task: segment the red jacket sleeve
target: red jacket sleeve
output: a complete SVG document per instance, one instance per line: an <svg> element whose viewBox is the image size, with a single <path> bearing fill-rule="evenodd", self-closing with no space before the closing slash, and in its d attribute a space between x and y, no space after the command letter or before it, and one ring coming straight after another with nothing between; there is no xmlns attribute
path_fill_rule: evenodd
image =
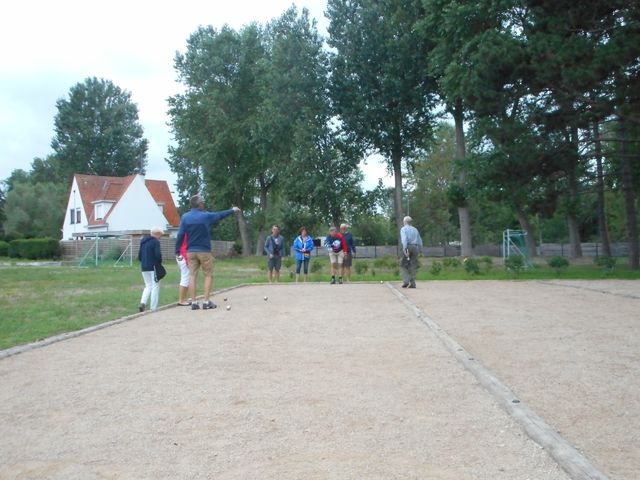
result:
<svg viewBox="0 0 640 480"><path fill-rule="evenodd" d="M348 246L346 241L344 237L341 233L338 233L338 237L340 238L343 252L345 253L345 256L348 252Z"/></svg>

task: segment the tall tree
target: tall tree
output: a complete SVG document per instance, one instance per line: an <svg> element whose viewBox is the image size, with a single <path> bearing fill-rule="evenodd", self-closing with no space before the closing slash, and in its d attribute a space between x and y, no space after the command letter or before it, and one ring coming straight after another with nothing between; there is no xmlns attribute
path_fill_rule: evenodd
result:
<svg viewBox="0 0 640 480"><path fill-rule="evenodd" d="M251 245L246 214L252 212L257 191L256 178L259 173L260 157L252 142L251 132L255 129L258 106L261 102L259 83L263 68L264 50L261 39L261 29L256 23L236 31L225 25L219 31L210 26L200 28L189 37L186 54L176 54L175 67L180 79L186 88L184 92L169 99L171 123L178 145L171 150L172 160L170 164L179 177L185 174L201 173L207 192L216 196L208 198L213 205L236 205L244 211L238 218L244 254L249 254ZM192 166L186 172L179 168Z"/></svg>
<svg viewBox="0 0 640 480"><path fill-rule="evenodd" d="M258 179L260 191L260 212L266 212L269 206L269 192L281 189L285 197L291 192L291 186L296 190L309 181L315 166L327 158L328 123L331 117L327 92L328 72L328 59L314 22L310 20L308 11L304 8L299 14L295 7L291 7L280 16L269 23L265 30L265 46L267 53L265 75L262 84L263 91L257 126L254 132L254 145L261 153L261 174ZM266 231L265 215L256 217L258 234L255 251L261 255ZM313 209L317 203L323 203L322 199L313 197L306 193L295 200L298 206L304 205ZM321 210L326 210L326 205L321 205Z"/></svg>
<svg viewBox="0 0 640 480"><path fill-rule="evenodd" d="M61 238L60 229L65 215L64 202L67 191L65 186L47 183L16 182L6 196L5 209L6 218L3 224L4 234L19 237L42 237Z"/></svg>
<svg viewBox="0 0 640 480"><path fill-rule="evenodd" d="M430 146L425 154L417 160L407 179L412 188L410 196L410 212L416 227L423 233L423 237L431 245L446 244L456 237L458 231L451 222L451 215L448 198L448 194L451 184L455 182L455 165L453 161L456 149L455 128L446 123L441 123L436 130L434 144Z"/></svg>
<svg viewBox="0 0 640 480"><path fill-rule="evenodd" d="M57 111L54 123L55 134L51 144L55 154L52 159L59 179L67 182L74 173L114 176L124 176L136 173L144 173L147 162L146 157L148 142L143 136L143 129L138 120L138 108L131 100L131 93L122 90L110 81L93 77L75 85L70 90L68 98L59 99L56 103Z"/></svg>
<svg viewBox="0 0 640 480"><path fill-rule="evenodd" d="M471 72L469 68L473 63L471 58L477 51L478 45L482 43L480 39L486 32L500 27L501 18L497 13L493 2L461 2L457 0L423 0L425 15L417 20L417 28L434 41L433 49L429 53L429 62L432 72L437 78L439 94L444 101L447 111L454 118L456 147L455 154L458 180L453 186L459 201L457 206L460 229L461 252L462 256L472 256L473 250L469 197L466 186L467 182L467 151L465 139L464 123L470 112L467 98L475 98L475 92L471 91L468 79Z"/></svg>
<svg viewBox="0 0 640 480"><path fill-rule="evenodd" d="M431 138L433 125L432 109L435 103L435 83L428 70L427 57L431 44L427 37L418 33L414 26L415 19L423 16L422 1L412 0L401 2L380 2L369 0L328 0L327 15L330 20L328 42L335 52L332 58L332 76L331 95L335 108L348 139L364 151L377 151L385 158L394 174L394 215L398 231L402 224L403 174L403 162L409 162L422 151Z"/></svg>

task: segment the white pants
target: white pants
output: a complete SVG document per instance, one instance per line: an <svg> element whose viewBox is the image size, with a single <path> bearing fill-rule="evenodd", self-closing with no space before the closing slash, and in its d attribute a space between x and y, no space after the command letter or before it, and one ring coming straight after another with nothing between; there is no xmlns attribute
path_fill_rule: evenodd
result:
<svg viewBox="0 0 640 480"><path fill-rule="evenodd" d="M182 260L176 260L179 267L181 276L179 284L181 287L185 287L185 288L189 286L189 268L184 258L184 256Z"/></svg>
<svg viewBox="0 0 640 480"><path fill-rule="evenodd" d="M158 306L159 296L159 282L155 281L155 271L142 271L142 275L145 285L140 302L142 304L146 304L150 297L151 301L150 310L156 310Z"/></svg>

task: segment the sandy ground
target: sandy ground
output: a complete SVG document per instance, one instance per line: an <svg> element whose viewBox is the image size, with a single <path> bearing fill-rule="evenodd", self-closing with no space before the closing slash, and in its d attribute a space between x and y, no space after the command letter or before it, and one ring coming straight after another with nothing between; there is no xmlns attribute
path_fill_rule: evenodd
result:
<svg viewBox="0 0 640 480"><path fill-rule="evenodd" d="M315 285L249 286L226 293L231 309L192 312L182 306L155 313L93 333L0 360L0 478L35 479L149 478L208 479L472 479L539 480L568 478L558 465L526 434L386 285ZM415 290L401 290L442 326L612 478L632 479L640 469L639 342L640 283L624 282L555 284L530 282L424 282Z"/></svg>
<svg viewBox="0 0 640 480"><path fill-rule="evenodd" d="M556 281L551 282L431 282L423 284L421 290L410 291L406 294L446 331L498 376L566 439L580 450L613 479L640 479L640 281Z"/></svg>

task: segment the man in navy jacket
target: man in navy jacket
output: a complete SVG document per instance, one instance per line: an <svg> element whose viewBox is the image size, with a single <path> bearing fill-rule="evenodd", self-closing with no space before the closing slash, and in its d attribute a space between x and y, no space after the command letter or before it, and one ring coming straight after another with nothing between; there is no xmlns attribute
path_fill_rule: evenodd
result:
<svg viewBox="0 0 640 480"><path fill-rule="evenodd" d="M205 276L204 285L204 294L203 309L217 308L215 304L209 300L212 285L213 259L211 251L211 226L224 218L241 211L238 207L233 207L227 210L216 212L209 212L204 210L204 200L199 194L190 198L191 210L182 215L175 248L176 258L180 255L180 248L186 233L187 241L187 251L190 275L189 288L193 311L200 308L196 300L196 284L198 272L201 267Z"/></svg>

